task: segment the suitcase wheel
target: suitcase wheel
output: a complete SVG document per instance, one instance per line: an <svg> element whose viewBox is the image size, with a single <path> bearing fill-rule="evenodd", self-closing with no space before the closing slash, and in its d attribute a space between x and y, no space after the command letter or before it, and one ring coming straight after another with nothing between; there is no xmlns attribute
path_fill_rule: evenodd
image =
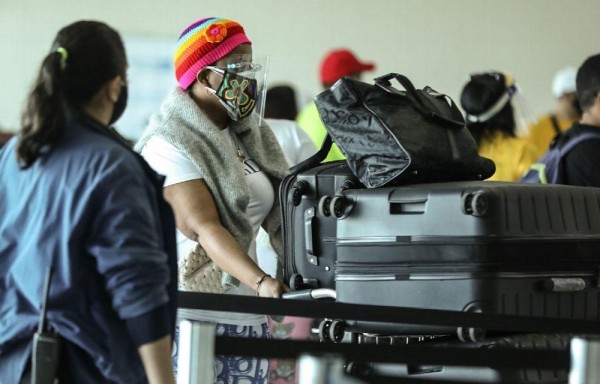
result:
<svg viewBox="0 0 600 384"><path fill-rule="evenodd" d="M308 183L304 181L299 181L295 183L294 184L290 192L291 194L291 199L294 206L296 206L300 205L302 198L302 197L308 190Z"/></svg>
<svg viewBox="0 0 600 384"><path fill-rule="evenodd" d="M479 217L483 216L487 213L489 206L488 196L483 192L478 192L474 193L468 193L462 196L462 207L463 213L474 216Z"/></svg>
<svg viewBox="0 0 600 384"><path fill-rule="evenodd" d="M346 326L344 321L340 320L335 320L323 319L319 325L319 340L322 342L326 342L341 343L344 337L345 331Z"/></svg>
<svg viewBox="0 0 600 384"><path fill-rule="evenodd" d="M333 320L330 325L329 328L329 338L332 342L337 343L341 343L344 337L346 327L344 321L338 320Z"/></svg>
<svg viewBox="0 0 600 384"><path fill-rule="evenodd" d="M320 198L318 205L318 214L321 216L328 217L331 215L330 204L332 200L332 196L325 195Z"/></svg>
<svg viewBox="0 0 600 384"><path fill-rule="evenodd" d="M329 206L329 211L331 215L332 216L337 219L341 218L344 216L347 204L346 203L343 196L336 196L331 199Z"/></svg>
<svg viewBox="0 0 600 384"><path fill-rule="evenodd" d="M345 373L349 374L350 375L357 375L366 376L371 375L373 370L371 369L367 363L348 362L345 366L344 369Z"/></svg>
<svg viewBox="0 0 600 384"><path fill-rule="evenodd" d="M294 274L290 276L289 283L289 287L290 287L292 291L302 290L304 287L304 282L303 277L299 274Z"/></svg>
<svg viewBox="0 0 600 384"><path fill-rule="evenodd" d="M483 340L486 336L486 330L482 328L462 327L457 327L457 335L458 339L462 342L478 342ZM462 311L467 312L484 313L479 303L474 302L467 305Z"/></svg>
<svg viewBox="0 0 600 384"><path fill-rule="evenodd" d="M484 340L486 336L486 332L485 329L477 328L472 328L458 327L457 332L458 339L462 342L468 342L466 343L474 342L478 342Z"/></svg>
<svg viewBox="0 0 600 384"><path fill-rule="evenodd" d="M319 327L319 331L318 336L319 334L319 340L322 342L326 342L331 341L330 338L329 331L332 321L327 319L325 319L320 322Z"/></svg>
<svg viewBox="0 0 600 384"><path fill-rule="evenodd" d="M344 191L348 189L356 189L357 187L354 181L349 179L346 179L341 186L336 192L336 194L342 194L343 192Z"/></svg>

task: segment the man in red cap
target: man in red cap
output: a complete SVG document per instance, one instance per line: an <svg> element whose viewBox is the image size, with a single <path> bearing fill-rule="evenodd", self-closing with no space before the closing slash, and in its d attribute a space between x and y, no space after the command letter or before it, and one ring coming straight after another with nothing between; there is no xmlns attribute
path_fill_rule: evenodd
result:
<svg viewBox="0 0 600 384"><path fill-rule="evenodd" d="M324 58L320 68L320 78L324 89L331 87L336 81L343 77L349 77L360 80L362 73L366 71L370 71L375 69L375 65L370 62L360 62L350 50L346 49L337 49L329 52ZM296 120L298 124L309 136L319 149L326 135L326 130L321 120L314 102L310 102L298 115ZM345 158L337 146L334 143L325 161L343 160Z"/></svg>

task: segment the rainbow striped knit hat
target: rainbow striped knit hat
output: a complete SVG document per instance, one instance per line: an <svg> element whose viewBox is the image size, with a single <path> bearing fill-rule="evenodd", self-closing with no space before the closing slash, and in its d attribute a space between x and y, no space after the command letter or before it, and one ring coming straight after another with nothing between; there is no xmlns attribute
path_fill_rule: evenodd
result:
<svg viewBox="0 0 600 384"><path fill-rule="evenodd" d="M183 89L188 89L192 83L196 80L197 73L204 67L214 63L228 54L238 46L245 43L251 44L241 25L233 20L211 17L198 20L188 26L181 34L178 41L178 45L174 55L175 71L177 80Z"/></svg>

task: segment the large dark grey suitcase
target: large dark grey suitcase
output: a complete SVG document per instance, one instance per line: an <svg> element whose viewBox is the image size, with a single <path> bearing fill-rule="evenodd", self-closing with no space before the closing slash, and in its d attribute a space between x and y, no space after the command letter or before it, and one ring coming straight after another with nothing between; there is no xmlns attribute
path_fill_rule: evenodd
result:
<svg viewBox="0 0 600 384"><path fill-rule="evenodd" d="M337 220L331 218L332 210L336 211L336 203L340 198L342 191L348 188L360 188L362 185L352 173L345 161L338 161L323 164L299 173L288 176L282 183L280 190L280 198L282 214L282 232L285 252L284 267L285 281L296 280L292 277L305 277L303 282L296 281L290 284L297 289L304 287L321 288L334 288L335 237Z"/></svg>
<svg viewBox="0 0 600 384"><path fill-rule="evenodd" d="M337 243L336 281L337 301L349 303L579 319L600 319L599 273L600 269L600 188L489 182L455 182L375 189L357 189L344 191L342 218L337 220ZM358 332L373 332L393 334L442 334L458 330L442 327L353 322L346 325Z"/></svg>

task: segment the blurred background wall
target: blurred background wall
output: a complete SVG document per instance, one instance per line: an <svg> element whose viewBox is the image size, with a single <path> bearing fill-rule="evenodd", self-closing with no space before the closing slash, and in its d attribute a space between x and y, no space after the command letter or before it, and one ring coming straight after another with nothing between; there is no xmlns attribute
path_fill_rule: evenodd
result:
<svg viewBox="0 0 600 384"><path fill-rule="evenodd" d="M217 16L233 19L242 23L254 44L254 52L271 55L270 83L291 83L307 101L321 90L317 68L325 52L335 47L349 47L362 60L376 62L377 68L369 77L395 72L405 74L420 88L426 85L451 96L456 102L469 73L494 69L510 71L515 76L529 105L531 115L535 116L551 108L553 101L551 94L551 80L556 71L567 65L578 65L589 55L600 52L599 35L600 1L594 0L370 0L238 0L216 1L186 0L49 0L0 0L0 51L2 55L0 77L0 127L9 130L17 130L22 105L43 56L48 52L53 38L60 27L80 19L95 19L104 21L120 31L130 48L136 48L135 57L138 61L148 52L161 51L168 65L179 34L187 24L200 17ZM164 70L162 76L154 79L161 87L175 85L175 77ZM143 99L144 87L152 87L146 79L146 84L136 84L134 98Z"/></svg>

